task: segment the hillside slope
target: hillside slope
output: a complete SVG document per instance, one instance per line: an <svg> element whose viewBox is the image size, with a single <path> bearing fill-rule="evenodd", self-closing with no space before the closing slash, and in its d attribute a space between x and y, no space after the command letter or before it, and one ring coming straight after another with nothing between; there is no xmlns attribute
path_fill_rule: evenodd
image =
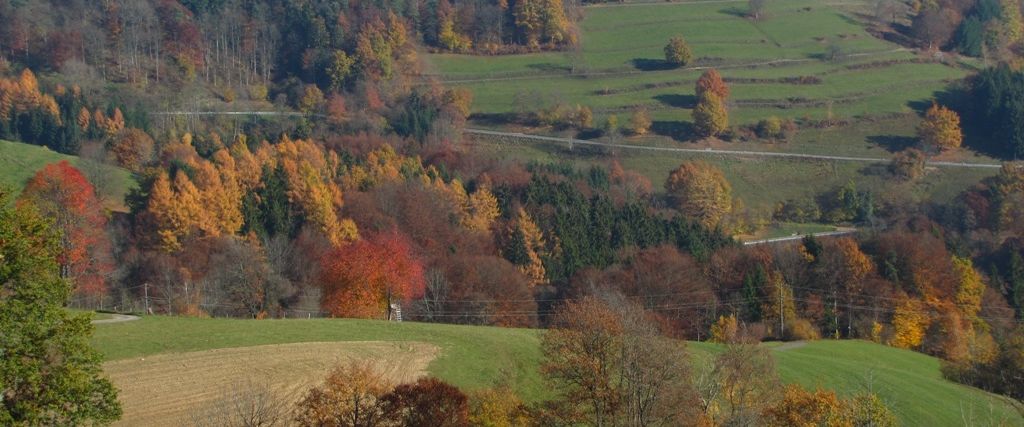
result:
<svg viewBox="0 0 1024 427"><path fill-rule="evenodd" d="M202 319L165 317L146 317L139 321L97 326L93 342L108 361L159 354L283 343L345 341L413 341L437 345L442 353L427 367L430 373L467 389L486 387L498 379L506 379L528 401L543 399L549 394L536 370L541 357L539 348L540 330L414 323L391 324L379 321L319 319L307 320L278 320ZM1015 424L1024 421L1004 398L941 379L938 359L921 354L861 341L819 341L805 344L780 346L771 343L780 375L786 382L796 382L808 387L835 389L843 394L855 393L869 387L886 401L906 425L958 425L966 418L978 423L1001 422ZM689 347L696 360L703 362L722 347L706 343L692 343Z"/></svg>
<svg viewBox="0 0 1024 427"><path fill-rule="evenodd" d="M83 171L97 189L98 195L102 197L106 207L113 210L124 210L124 197L134 184L129 171L116 167L94 162L77 157L54 152L45 147L10 141L0 140L0 185L12 188L16 193L20 192L30 178L40 169L48 164L66 160Z"/></svg>

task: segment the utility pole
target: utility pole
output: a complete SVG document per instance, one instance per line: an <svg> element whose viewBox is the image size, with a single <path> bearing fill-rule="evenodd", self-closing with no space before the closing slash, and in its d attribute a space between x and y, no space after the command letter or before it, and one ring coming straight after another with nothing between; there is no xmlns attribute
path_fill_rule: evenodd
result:
<svg viewBox="0 0 1024 427"><path fill-rule="evenodd" d="M784 304L783 287L782 283L778 283L780 300L779 299L780 321L780 340L784 332Z"/></svg>
<svg viewBox="0 0 1024 427"><path fill-rule="evenodd" d="M834 339L839 339L840 337L839 328L839 324L837 306L837 302L838 298L837 293L833 293L833 308L834 328L835 328L834 333Z"/></svg>

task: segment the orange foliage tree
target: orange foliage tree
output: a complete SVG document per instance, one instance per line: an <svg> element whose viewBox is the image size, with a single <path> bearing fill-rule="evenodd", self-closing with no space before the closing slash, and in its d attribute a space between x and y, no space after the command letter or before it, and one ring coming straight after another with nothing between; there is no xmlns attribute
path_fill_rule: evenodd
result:
<svg viewBox="0 0 1024 427"><path fill-rule="evenodd" d="M390 232L337 247L325 254L321 261L320 281L322 288L321 306L333 316L341 317L380 318L386 313L389 300L407 301L422 296L425 290L424 267L414 254L410 243L406 237L396 232Z"/></svg>
<svg viewBox="0 0 1024 427"><path fill-rule="evenodd" d="M43 94L39 89L38 82L34 74L28 69L24 69L18 79L0 79L0 120L10 120L11 115L32 110L40 110L48 113L60 124L60 113L56 101L52 96Z"/></svg>
<svg viewBox="0 0 1024 427"><path fill-rule="evenodd" d="M922 144L927 148L942 151L959 148L962 142L963 136L961 128L959 115L955 112L943 106L937 104L933 104L926 113L925 119L919 124L917 132Z"/></svg>
<svg viewBox="0 0 1024 427"><path fill-rule="evenodd" d="M712 68L704 72L698 80L695 88L696 96L699 98L703 96L707 93L711 93L723 100L727 100L731 91L720 75L717 70Z"/></svg>
<svg viewBox="0 0 1024 427"><path fill-rule="evenodd" d="M111 258L111 244L106 232L106 218L92 186L81 172L64 160L44 167L29 181L19 199L19 203L30 203L38 208L44 217L52 219L56 228L61 232L61 253L59 259L62 277L70 279L80 294L91 296L101 296L107 291L106 280L114 268Z"/></svg>

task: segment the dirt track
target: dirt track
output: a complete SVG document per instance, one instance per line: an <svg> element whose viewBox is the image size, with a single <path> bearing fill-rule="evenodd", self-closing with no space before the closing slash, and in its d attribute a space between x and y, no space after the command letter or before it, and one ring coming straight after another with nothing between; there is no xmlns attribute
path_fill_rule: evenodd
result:
<svg viewBox="0 0 1024 427"><path fill-rule="evenodd" d="M335 365L352 360L370 360L388 377L395 382L411 381L425 374L427 366L440 352L436 346L424 343L374 342L332 342L328 343L302 343L258 346L161 355L108 362L103 368L118 388L124 414L118 426L168 426L191 425L225 402L234 391L247 387L263 387L290 403L296 401L310 386L319 384Z"/></svg>

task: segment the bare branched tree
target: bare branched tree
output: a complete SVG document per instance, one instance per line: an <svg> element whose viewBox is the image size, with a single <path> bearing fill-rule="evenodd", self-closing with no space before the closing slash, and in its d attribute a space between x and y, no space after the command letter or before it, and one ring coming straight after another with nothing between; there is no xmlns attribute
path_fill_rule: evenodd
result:
<svg viewBox="0 0 1024 427"><path fill-rule="evenodd" d="M193 415L192 425L196 427L218 426L245 427L270 427L288 425L291 417L289 402L269 384L253 381L244 381L233 385L222 394L221 398L212 404L207 411L200 411Z"/></svg>

